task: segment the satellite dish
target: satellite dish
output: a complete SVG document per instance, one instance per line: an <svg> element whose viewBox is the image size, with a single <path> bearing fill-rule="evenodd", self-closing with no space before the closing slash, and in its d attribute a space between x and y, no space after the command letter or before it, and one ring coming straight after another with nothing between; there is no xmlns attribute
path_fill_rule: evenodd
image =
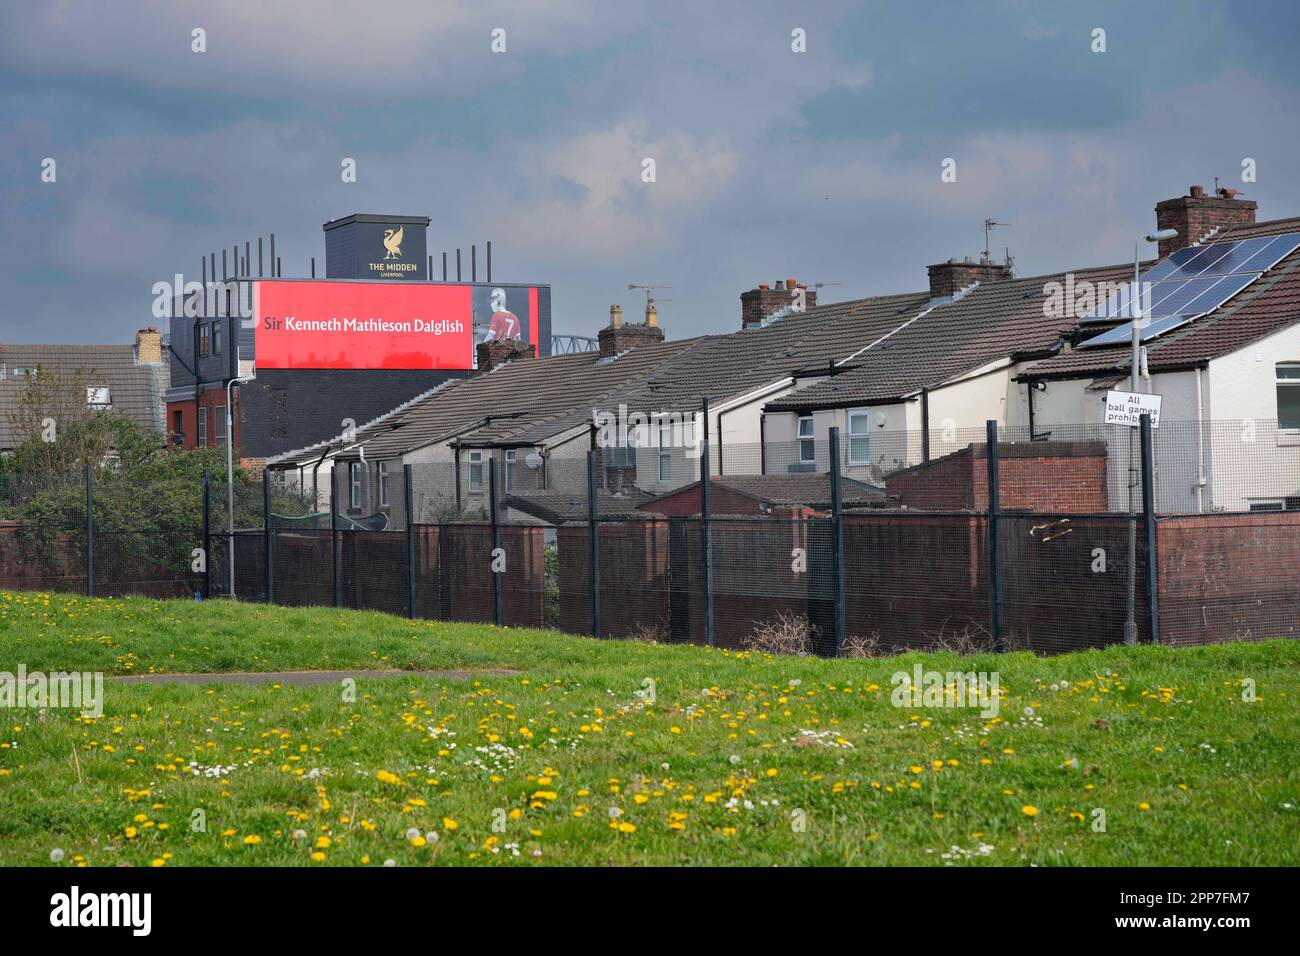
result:
<svg viewBox="0 0 1300 956"><path fill-rule="evenodd" d="M544 462L544 456L537 452L531 452L525 457L525 462L528 467L534 469L540 468Z"/></svg>
<svg viewBox="0 0 1300 956"><path fill-rule="evenodd" d="M887 421L887 415L883 411L875 413L875 423L880 427L884 427Z"/></svg>

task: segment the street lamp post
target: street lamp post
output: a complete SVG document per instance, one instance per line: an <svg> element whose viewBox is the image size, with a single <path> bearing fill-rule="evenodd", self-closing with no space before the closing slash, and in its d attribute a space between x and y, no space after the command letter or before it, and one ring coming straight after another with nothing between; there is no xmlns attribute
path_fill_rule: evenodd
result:
<svg viewBox="0 0 1300 956"><path fill-rule="evenodd" d="M225 440L226 446L228 502L228 581L230 598L235 599L235 569L234 507L233 464L233 424L231 387L238 383L244 383L253 380L253 376L240 376L227 381L226 426Z"/></svg>
<svg viewBox="0 0 1300 956"><path fill-rule="evenodd" d="M1136 568L1136 491L1138 480L1134 444L1134 429L1129 425L1129 469L1128 504L1129 518L1127 610L1124 641L1128 644L1136 644L1137 630L1135 614ZM1148 234L1135 241L1134 268L1134 285L1130 296L1131 326L1130 389L1134 394L1139 391L1140 341L1139 321L1142 317L1140 269L1140 255L1143 242L1155 243L1178 236L1177 230L1170 228Z"/></svg>

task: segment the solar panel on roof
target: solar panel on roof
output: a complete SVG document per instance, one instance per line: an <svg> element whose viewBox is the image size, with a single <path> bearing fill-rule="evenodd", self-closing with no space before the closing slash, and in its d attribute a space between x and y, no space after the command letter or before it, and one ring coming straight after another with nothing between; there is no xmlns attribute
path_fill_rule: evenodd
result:
<svg viewBox="0 0 1300 956"><path fill-rule="evenodd" d="M1288 233L1277 236L1256 237L1181 249L1155 265L1142 275L1139 329L1140 341L1148 341L1214 310L1245 289L1267 270L1300 247L1300 233ZM1122 290L1080 319L1081 324L1109 322L1132 314L1132 286ZM1083 341L1081 347L1111 345L1130 341L1132 325L1131 320L1118 327Z"/></svg>

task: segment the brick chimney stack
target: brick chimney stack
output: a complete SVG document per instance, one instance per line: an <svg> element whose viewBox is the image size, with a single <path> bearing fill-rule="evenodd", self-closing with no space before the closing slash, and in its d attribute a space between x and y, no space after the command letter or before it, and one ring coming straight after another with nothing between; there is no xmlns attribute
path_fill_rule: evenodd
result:
<svg viewBox="0 0 1300 956"><path fill-rule="evenodd" d="M1010 277L1010 267L1006 264L1002 264L989 261L973 261L969 256L962 260L950 259L945 262L928 266L928 272L931 298L945 298L953 296L962 289L978 281L982 284Z"/></svg>
<svg viewBox="0 0 1300 956"><path fill-rule="evenodd" d="M1257 203L1252 200L1236 199L1234 190L1220 189L1219 195L1207 196L1203 186L1194 185L1189 188L1188 195L1160 202L1155 206L1157 229L1174 228L1180 233L1177 237L1159 242L1158 254L1161 258L1203 239L1217 226L1221 232L1233 226L1252 225L1256 222Z"/></svg>
<svg viewBox="0 0 1300 956"><path fill-rule="evenodd" d="M610 324L598 332L599 353L601 357L611 357L638 346L658 343L664 341L664 330L658 325L657 306L652 302L647 304L645 324L628 324L624 322L621 306L615 304L610 307Z"/></svg>
<svg viewBox="0 0 1300 956"><path fill-rule="evenodd" d="M794 304L800 291L804 292L804 310L816 307L817 292L804 284L798 283L795 279L790 278L770 286L764 282L755 288L741 293L742 317L742 329L760 325L774 314Z"/></svg>
<svg viewBox="0 0 1300 956"><path fill-rule="evenodd" d="M480 343L476 347L477 371L482 374L516 359L534 358L537 350L535 345L514 339L498 339Z"/></svg>
<svg viewBox="0 0 1300 956"><path fill-rule="evenodd" d="M136 361L145 364L158 364L162 362L162 337L156 326L150 326L137 332L135 338Z"/></svg>

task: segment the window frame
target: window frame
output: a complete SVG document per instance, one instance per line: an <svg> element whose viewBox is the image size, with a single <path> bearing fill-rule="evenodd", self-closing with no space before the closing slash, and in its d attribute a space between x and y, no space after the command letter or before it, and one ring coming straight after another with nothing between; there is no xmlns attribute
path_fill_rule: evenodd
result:
<svg viewBox="0 0 1300 956"><path fill-rule="evenodd" d="M660 418L658 425L658 473L660 481L672 481L672 420L665 416ZM668 442L665 446L665 434Z"/></svg>
<svg viewBox="0 0 1300 956"><path fill-rule="evenodd" d="M507 449L504 456L505 462L505 492L509 493L515 490L515 480L517 460L517 449Z"/></svg>
<svg viewBox="0 0 1300 956"><path fill-rule="evenodd" d="M846 409L845 428L848 456L848 464L852 466L870 465L871 412L869 407L859 407ZM863 457L857 457L854 453L854 438L866 439L867 445L867 452ZM859 414L867 418L866 431L858 432L853 431L853 418Z"/></svg>
<svg viewBox="0 0 1300 956"><path fill-rule="evenodd" d="M197 410L196 417L196 447L203 448L207 448L208 428L208 407L200 405Z"/></svg>
<svg viewBox="0 0 1300 956"><path fill-rule="evenodd" d="M484 460L482 450L468 450L467 457L468 474L467 479L467 489L469 494L482 494L484 489Z"/></svg>
<svg viewBox="0 0 1300 956"><path fill-rule="evenodd" d="M222 404L213 407L213 429L214 443L213 447L223 447L226 439L226 406Z"/></svg>
<svg viewBox="0 0 1300 956"><path fill-rule="evenodd" d="M378 502L381 507L387 507L390 505L389 496L389 483L388 461L380 461L376 463L376 481L378 493Z"/></svg>
<svg viewBox="0 0 1300 956"><path fill-rule="evenodd" d="M361 510L361 466L359 461L349 462L349 510Z"/></svg>
<svg viewBox="0 0 1300 956"><path fill-rule="evenodd" d="M1275 364L1275 398L1278 426L1279 430L1291 434L1300 434L1300 412L1291 424L1283 423L1282 388L1296 389L1296 395L1300 395L1300 361L1281 361ZM1282 369L1294 369L1297 373L1296 377L1282 377Z"/></svg>
<svg viewBox="0 0 1300 956"><path fill-rule="evenodd" d="M813 414L797 414L796 419L796 438L799 464L816 464L815 422ZM804 434L803 428L805 421L808 425L808 433ZM808 453L805 457L805 446L807 446Z"/></svg>
<svg viewBox="0 0 1300 956"><path fill-rule="evenodd" d="M220 355L222 345L221 322L218 320L211 323L210 344L210 355Z"/></svg>

